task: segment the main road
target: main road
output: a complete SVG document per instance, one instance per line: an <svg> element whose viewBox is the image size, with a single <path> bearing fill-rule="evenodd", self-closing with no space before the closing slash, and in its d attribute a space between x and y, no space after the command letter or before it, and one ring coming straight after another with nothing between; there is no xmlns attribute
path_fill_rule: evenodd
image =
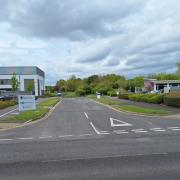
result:
<svg viewBox="0 0 180 180"><path fill-rule="evenodd" d="M11 130L0 132L0 180L13 179L21 180L32 179L76 179L80 180L91 179L95 179L99 180L104 179L153 179L164 180L179 179L180 173L180 120L162 117L149 117L133 115L116 111L100 105L93 101L86 98L70 98L68 99L63 99L61 103L47 119L31 125Z"/></svg>

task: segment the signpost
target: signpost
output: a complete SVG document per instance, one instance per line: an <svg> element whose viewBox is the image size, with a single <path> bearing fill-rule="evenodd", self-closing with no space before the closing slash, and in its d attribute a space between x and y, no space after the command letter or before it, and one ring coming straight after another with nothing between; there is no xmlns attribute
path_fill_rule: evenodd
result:
<svg viewBox="0 0 180 180"><path fill-rule="evenodd" d="M20 113L22 111L31 110L35 110L36 108L35 96L33 95L19 95L18 98L19 109Z"/></svg>

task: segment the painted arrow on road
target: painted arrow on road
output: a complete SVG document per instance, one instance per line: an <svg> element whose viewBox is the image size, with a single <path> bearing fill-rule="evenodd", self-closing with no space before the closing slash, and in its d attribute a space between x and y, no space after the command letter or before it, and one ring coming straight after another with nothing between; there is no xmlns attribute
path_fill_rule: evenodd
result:
<svg viewBox="0 0 180 180"><path fill-rule="evenodd" d="M128 126L132 126L132 124L119 120L118 119L110 118L111 127L118 127L122 126L120 127Z"/></svg>

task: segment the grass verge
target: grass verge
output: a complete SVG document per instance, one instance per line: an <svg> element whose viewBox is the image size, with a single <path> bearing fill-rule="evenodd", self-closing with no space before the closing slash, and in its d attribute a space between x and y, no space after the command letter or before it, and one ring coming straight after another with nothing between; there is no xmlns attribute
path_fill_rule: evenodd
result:
<svg viewBox="0 0 180 180"><path fill-rule="evenodd" d="M108 105L113 106L111 107L118 109L116 110L120 110L134 113L146 115L169 115L173 113L170 111L165 110L161 109L146 108L138 106L133 105L129 105L122 102L118 100L119 101L111 99L108 97L101 97L101 99L97 99L95 95L89 95L91 96L87 96L87 97L92 99L98 102Z"/></svg>
<svg viewBox="0 0 180 180"><path fill-rule="evenodd" d="M21 113L17 115L13 115L9 117L8 117L4 120L1 122L17 123L22 123L30 120L33 121L34 121L43 117L49 112L50 108L47 107L51 107L58 103L60 99L56 97L57 98L51 98L42 102L41 102L37 105L37 109L36 110L32 110L21 112Z"/></svg>

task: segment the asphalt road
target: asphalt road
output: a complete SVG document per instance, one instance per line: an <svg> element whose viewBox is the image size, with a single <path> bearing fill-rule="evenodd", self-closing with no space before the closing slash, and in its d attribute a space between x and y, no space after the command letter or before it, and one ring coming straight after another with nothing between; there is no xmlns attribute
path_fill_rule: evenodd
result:
<svg viewBox="0 0 180 180"><path fill-rule="evenodd" d="M48 119L29 126L4 132L0 132L0 179L6 180L7 179L61 179L136 179L153 179L164 180L179 179L180 173L180 120L155 117L146 117L131 115L114 111L85 98L71 98L69 99L63 99L62 103L58 106Z"/></svg>

